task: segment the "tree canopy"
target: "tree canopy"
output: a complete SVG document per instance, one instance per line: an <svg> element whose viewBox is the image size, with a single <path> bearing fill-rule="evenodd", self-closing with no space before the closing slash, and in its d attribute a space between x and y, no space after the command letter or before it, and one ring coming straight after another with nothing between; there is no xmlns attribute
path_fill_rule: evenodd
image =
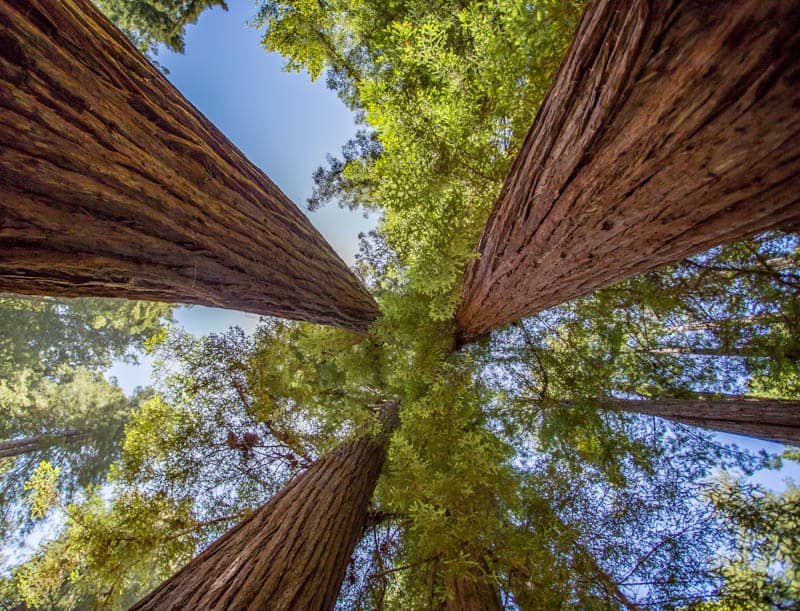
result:
<svg viewBox="0 0 800 611"><path fill-rule="evenodd" d="M25 500L27 482L40 468L58 471L60 477L54 487L65 502L79 495L83 489L102 483L112 462L117 458L125 424L133 409L149 395L144 388L127 398L115 380L106 380L103 373L115 360L133 362L146 346L154 344L171 316L172 307L162 304L101 299L72 300L1 295L0 300L0 320L2 343L0 350L0 502L0 532L8 545L35 525L38 520L32 520Z"/></svg>
<svg viewBox="0 0 800 611"><path fill-rule="evenodd" d="M454 321L461 279L493 202L556 71L583 10L582 2L458 2L301 0L262 2L256 19L266 50L281 52L289 69L322 76L360 120L360 133L316 172L311 208L331 203L381 214L378 231L363 237L356 270L379 304L380 315L367 334L265 317L252 337L239 330L196 338L176 328L154 331L167 310L148 310L144 327L112 324L122 313L101 314L104 302L73 314L72 302L44 301L40 341L0 344L10 362L24 363L16 378L0 383L0 398L15 415L4 437L84 430L81 418L102 419L119 450L102 452L103 467L82 478L80 460L62 462L50 457L27 475L23 493L35 517L58 515L65 527L5 579L2 602L41 609L124 608L139 600L231 527L279 496L285 485L374 428L375 405L398 404L400 424L389 441L387 457L339 594L338 607L352 609L458 608L468 596L489 608L678 609L792 608L798 603L799 490L792 483L779 495L748 483L745 477L798 456L750 453L706 430L621 408L626 400L705 400L738 397L798 400L798 299L800 244L795 233L775 231L704 253L541 312L475 342L463 344ZM136 343L146 343L158 358L153 391L128 400L96 373L110 359L124 357ZM162 8L176 13L155 30L132 8L106 8L123 27L141 31L144 41L167 42L211 2ZM84 332L109 329L92 340ZM96 477L113 460L106 480Z"/></svg>

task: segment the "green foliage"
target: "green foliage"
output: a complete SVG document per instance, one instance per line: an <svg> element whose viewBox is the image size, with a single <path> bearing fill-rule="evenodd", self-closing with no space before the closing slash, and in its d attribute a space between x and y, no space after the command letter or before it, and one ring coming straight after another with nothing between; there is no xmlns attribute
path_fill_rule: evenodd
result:
<svg viewBox="0 0 800 611"><path fill-rule="evenodd" d="M401 427L394 433L366 531L350 565L340 603L351 608L439 608L456 579L477 579L499 590L511 608L677 608L702 600L724 609L795 604L797 499L794 489L781 499L714 481L721 468L750 473L775 461L717 443L709 432L605 409L603 399L685 397L730 393L797 398L797 237L776 233L724 247L549 310L473 345L458 347L453 317L460 279L495 196L549 85L580 14L580 2L461 2L300 0L263 2L257 21L264 29L264 46L287 57L287 69L322 75L363 122L364 129L317 173L312 208L329 201L382 214L378 232L363 240L357 270L376 295L382 314L365 340L345 331L266 319L251 338L238 329L204 338L152 328L142 342L157 358L157 394L145 398L127 421L120 455L104 486L68 503L58 491L69 470L42 466L31 481L35 509L56 502L66 516L66 529L14 572L9 597L37 608L124 607L238 519L274 495L292 476L372 422L372 407L388 400L401 404ZM178 30L156 24L150 39L166 40ZM180 23L176 12L163 23Z"/></svg>
<svg viewBox="0 0 800 611"><path fill-rule="evenodd" d="M40 550L32 559L17 569L15 582L35 584L19 595L30 606L40 605L33 593L46 587L74 602L59 602L56 608L80 608L83 600L116 608L129 604L244 515L274 495L289 478L366 421L378 391L367 386L376 379L373 370L363 363L370 359L367 346L350 333L300 324L265 321L252 338L237 329L199 339L173 329L155 351L158 393L142 403L126 424L120 459L112 466L106 486L83 502L66 506L67 526L58 539ZM370 373L366 379L356 375L359 369Z"/></svg>
<svg viewBox="0 0 800 611"><path fill-rule="evenodd" d="M163 492L176 502L188 503L195 515L203 517L203 521L214 521L256 506L279 489L291 475L310 460L307 450L293 437L285 437L279 423L259 419L253 390L248 381L249 362L255 351L253 340L237 329L225 334L196 338L178 331L173 332L159 349L155 377L159 393L133 414L127 426L120 459L112 469L112 480L125 489L150 494ZM218 530L206 533L212 537Z"/></svg>
<svg viewBox="0 0 800 611"><path fill-rule="evenodd" d="M395 1L311 1L263 3L257 23L265 29L263 45L287 58L287 70L307 70L314 79L327 67L329 84L369 127L343 148L343 160L330 159L330 168L317 171L313 207L333 198L343 205L381 211L380 235L399 258L400 267L393 271L428 302L428 315L435 320L450 320L456 305L459 280L504 177L550 84L580 14L580 3L559 2L522 3L510 1L482 3Z"/></svg>
<svg viewBox="0 0 800 611"><path fill-rule="evenodd" d="M503 416L505 425L536 430L539 443L549 452L564 453L578 452L583 459L603 469L608 477L619 481L621 455L644 466L649 452L647 446L633 442L627 430L627 417L603 414L604 398L692 398L714 396L718 393L798 398L788 382L798 366L792 351L798 331L793 314L797 293L789 288L797 281L797 269L792 263L797 247L797 237L777 233L715 250L662 271L645 274L532 317L503 332L495 334L488 346L483 376L505 391L505 400L511 404ZM749 472L774 462L764 455L760 460L726 463ZM711 443L705 450L722 460L727 450ZM771 268L755 264L758 260L773 261ZM736 273L716 273L722 269L735 269Z"/></svg>
<svg viewBox="0 0 800 611"><path fill-rule="evenodd" d="M204 10L218 6L227 11L226 0L93 0L98 8L127 35L140 50L147 53L156 53L161 43L173 51L182 53L184 49L184 30L187 25L195 23Z"/></svg>
<svg viewBox="0 0 800 611"><path fill-rule="evenodd" d="M88 608L126 608L168 576L190 557L196 542L191 536L198 526L191 516L187 503L176 503L165 494L143 495L124 491L109 504L100 493L93 493L82 503L65 506L66 527L58 538L48 543L29 561L13 570L18 599L23 601L31 608L83 609ZM176 536L178 532L188 536Z"/></svg>
<svg viewBox="0 0 800 611"><path fill-rule="evenodd" d="M729 608L768 609L795 609L800 602L800 488L790 485L782 495L776 495L740 482L724 480L720 488L711 492L711 501L735 532L733 557L721 558L718 570L724 581L719 596L722 604Z"/></svg>
<svg viewBox="0 0 800 611"><path fill-rule="evenodd" d="M257 418L282 431L284 436L293 438L292 444L301 446L305 455L316 455L336 445L350 433L361 428L369 414L369 408L382 400L385 390L382 368L383 356L374 345L349 332L335 329L276 321L265 321L255 334L255 351L249 363L248 378L254 397L252 409Z"/></svg>
<svg viewBox="0 0 800 611"><path fill-rule="evenodd" d="M146 302L95 298L69 299L46 297L27 297L0 293L0 378L5 378L18 369L32 369L49 376L54 376L61 365L99 369L109 367L114 359L122 359L135 363L135 352L144 348L146 342L158 334L164 323L170 319L173 305Z"/></svg>
<svg viewBox="0 0 800 611"><path fill-rule="evenodd" d="M34 471L30 478L24 485L24 489L28 492L28 496L27 500L30 506L31 514L36 518L42 518L48 513L50 509L56 502L58 497L56 485L61 469L55 468L47 461L42 461Z"/></svg>
<svg viewBox="0 0 800 611"><path fill-rule="evenodd" d="M376 497L388 510L406 515L406 554L410 563L439 555L454 559L465 542L472 542L476 536L485 544L499 528L500 515L487 509L512 500L506 495L516 488L508 462L511 457L510 448L486 427L482 404L487 398L488 392L474 386L469 364L457 362L444 364L425 396L404 405L401 415L402 425L393 439L384 482Z"/></svg>
<svg viewBox="0 0 800 611"><path fill-rule="evenodd" d="M125 423L130 412L147 393L143 391L128 399L117 385L104 379L100 371L117 359L134 362L138 351L159 332L171 315L172 306L122 300L40 298L4 295L0 297L0 438L4 455L0 459L0 534L8 546L30 530L46 513L47 504L36 501L32 517L26 506L25 482L31 480L41 492L45 465L60 476L52 481L54 495L69 503L87 486L102 482L110 465L117 457Z"/></svg>
<svg viewBox="0 0 800 611"><path fill-rule="evenodd" d="M20 453L0 458L4 474L0 487L0 530L9 538L20 531L24 532L33 525L21 503L23 496L23 483L34 474L38 464L51 465L62 473L58 481L58 493L69 499L87 485L101 482L112 461L116 458L128 415L142 395L127 399L118 386L109 383L100 375L85 369L70 370L62 368L58 373L59 383L24 370L8 380L0 380L0 439L33 442L20 449ZM37 512L34 517L45 517Z"/></svg>

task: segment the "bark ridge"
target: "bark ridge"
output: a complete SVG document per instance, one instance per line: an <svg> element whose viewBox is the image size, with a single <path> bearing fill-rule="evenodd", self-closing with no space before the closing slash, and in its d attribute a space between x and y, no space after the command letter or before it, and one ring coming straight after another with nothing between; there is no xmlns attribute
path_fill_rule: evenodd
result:
<svg viewBox="0 0 800 611"><path fill-rule="evenodd" d="M212 544L186 566L132 608L136 610L197 609L236 610L264 610L333 609L354 548L362 534L370 501L385 458L389 432L397 427L397 404L388 404L380 410L384 434L363 436L345 444L337 450L315 462L309 469L293 479L282 491L259 509Z"/></svg>
<svg viewBox="0 0 800 611"><path fill-rule="evenodd" d="M717 245L770 229L798 227L800 213L800 1L597 0L588 7L565 60L509 174L478 245L480 257L467 268L457 319L466 339L641 272L652 270Z"/></svg>
<svg viewBox="0 0 800 611"><path fill-rule="evenodd" d="M88 0L0 0L0 291L67 296L103 296L208 305L340 326L363 332L378 312L372 297L301 212L262 171L257 168L167 81Z"/></svg>

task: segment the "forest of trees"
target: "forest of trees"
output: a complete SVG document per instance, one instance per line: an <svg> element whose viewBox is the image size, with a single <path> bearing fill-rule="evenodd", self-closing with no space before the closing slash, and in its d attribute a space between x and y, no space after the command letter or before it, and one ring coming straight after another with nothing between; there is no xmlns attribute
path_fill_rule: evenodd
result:
<svg viewBox="0 0 800 611"><path fill-rule="evenodd" d="M43 296L48 285L61 295L151 293L174 303L190 295L196 303L251 307L245 287L259 271L212 283L216 269L238 270L249 245L239 229L216 253L189 241L189 227L139 227L118 217L98 220L122 226L143 245L174 239L177 250L152 251L152 262L126 268L137 245L114 252L102 239L92 245L118 274L102 286L90 257L12 277L0 265L0 289L18 287L39 296L0 293L0 531L7 570L0 576L0 609L796 609L800 605L800 489L789 481L780 493L755 485L749 476L800 459L798 449L753 453L717 433L731 432L800 447L800 236L791 223L738 225L714 241L654 250L656 265L637 267L639 260L604 262L628 273L550 286L540 304L520 289L521 301L504 308L514 288L527 280L511 276L503 292L483 294L480 324L466 324L465 279L496 271L481 272L484 229L576 34L614 2L546 1L286 0L261 2L254 22L266 51L279 51L289 69L322 78L357 117L360 131L314 174L313 210L326 204L377 212L378 230L362 237L352 280L337 258L289 211L292 204L215 138L213 152L285 210L292 236L308 237L324 263L296 286L280 281L266 300L257 331L235 329L196 338L172 322L172 304L102 298ZM184 27L223 1L96 0L96 4L143 52L154 53L160 44L182 51ZM111 362L149 355L156 361L150 386L128 396L105 374ZM160 251L178 259L197 250L202 265L199 289L186 267L160 279L152 266ZM219 194L235 192L216 157L207 182L211 207ZM330 298L313 294L313 273L335 277ZM39 546L13 563L34 528L50 530ZM304 242L280 261L290 269L305 257ZM208 234L222 232L231 213L217 214ZM124 282L124 269L153 284ZM115 188L108 197L132 197L135 191ZM257 218L246 197L238 210ZM589 230L579 247L591 254ZM176 207L193 223L193 207ZM799 31L790 18L779 31ZM182 108L177 96L165 108Z"/></svg>

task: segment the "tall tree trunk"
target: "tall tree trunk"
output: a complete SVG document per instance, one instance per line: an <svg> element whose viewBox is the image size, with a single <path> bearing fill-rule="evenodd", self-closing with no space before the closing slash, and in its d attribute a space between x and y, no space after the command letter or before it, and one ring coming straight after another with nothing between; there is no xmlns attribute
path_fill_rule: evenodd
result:
<svg viewBox="0 0 800 611"><path fill-rule="evenodd" d="M443 608L447 611L499 611L503 609L496 587L480 578L473 579L467 576L455 576L448 573L445 577L446 600Z"/></svg>
<svg viewBox="0 0 800 611"><path fill-rule="evenodd" d="M337 450L319 460L288 484L285 489L241 523L229 531L153 592L135 605L132 609L224 609L228 610L251 609L287 610L333 608L353 550L362 534L369 502L385 459L388 435L397 425L397 404L387 404L382 410L383 435L367 435L346 443Z"/></svg>
<svg viewBox="0 0 800 611"><path fill-rule="evenodd" d="M66 431L39 435L18 439L4 441L0 441L0 458L17 456L27 453L42 450L57 444L65 445L79 441L88 435L88 431L71 430Z"/></svg>
<svg viewBox="0 0 800 611"><path fill-rule="evenodd" d="M65 296L105 296L208 305L340 326L363 332L378 313L374 300L296 206L166 80L88 0L0 0L0 291Z"/></svg>
<svg viewBox="0 0 800 611"><path fill-rule="evenodd" d="M744 357L767 356L744 348L731 348L719 347L715 348L683 346L664 346L666 347L653 348L646 351L652 354L683 354L699 356L737 357L746 358Z"/></svg>
<svg viewBox="0 0 800 611"><path fill-rule="evenodd" d="M587 9L570 50L512 168L479 243L480 256L468 269L457 319L466 339L640 272L652 270L718 244L737 240L772 228L797 226L800 221L800 72L800 1L594 0Z"/></svg>
<svg viewBox="0 0 800 611"><path fill-rule="evenodd" d="M603 405L624 411L652 415L690 425L793 445L800 446L800 402L769 399L734 397L736 398L631 400L608 398L600 401Z"/></svg>
<svg viewBox="0 0 800 611"><path fill-rule="evenodd" d="M443 611L498 611L503 609L497 587L488 581L487 576L491 574L483 553L473 545L466 544L464 548L466 554L473 566L470 571L451 572L445 563L444 575L445 601L438 607Z"/></svg>
<svg viewBox="0 0 800 611"><path fill-rule="evenodd" d="M768 312L739 318L722 319L718 320L712 319L700 322L695 322L683 324L665 329L670 333L683 333L689 331L710 331L727 328L740 329L750 327L757 325L769 325L783 321L780 314Z"/></svg>
<svg viewBox="0 0 800 611"><path fill-rule="evenodd" d="M746 345L742 346L701 347L683 346L665 346L648 350L652 354L683 354L701 356L710 356L744 358L774 358L781 357L796 361L800 355L796 354L796 349L791 349L787 351L782 351L779 346L774 346L770 347L762 346Z"/></svg>

